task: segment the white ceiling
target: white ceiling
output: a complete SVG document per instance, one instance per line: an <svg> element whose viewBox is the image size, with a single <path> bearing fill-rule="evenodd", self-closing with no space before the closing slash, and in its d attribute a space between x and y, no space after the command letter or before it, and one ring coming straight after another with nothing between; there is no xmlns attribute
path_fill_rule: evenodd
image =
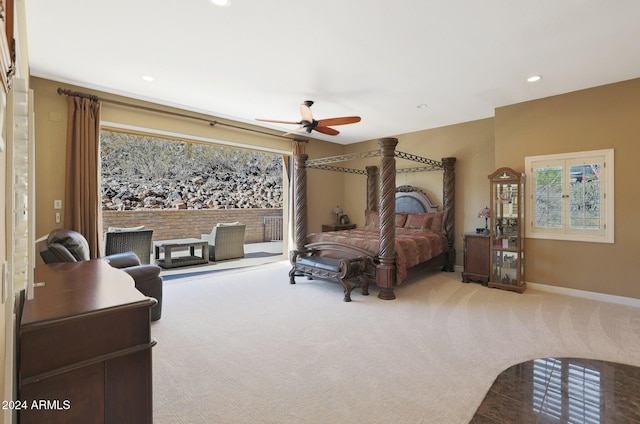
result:
<svg viewBox="0 0 640 424"><path fill-rule="evenodd" d="M312 108L314 119L359 115L362 122L336 127L342 134L332 137L313 132L316 138L346 144L494 116L496 107L640 77L640 0L410 0L380 1L360 0L232 0L230 7L216 7L208 0L26 0L27 36L31 75L246 122L289 131L296 125L259 124L254 118L300 121L299 104L308 99L316 102ZM524 80L535 73L544 77L536 84ZM141 80L143 74L155 77L154 83Z"/></svg>

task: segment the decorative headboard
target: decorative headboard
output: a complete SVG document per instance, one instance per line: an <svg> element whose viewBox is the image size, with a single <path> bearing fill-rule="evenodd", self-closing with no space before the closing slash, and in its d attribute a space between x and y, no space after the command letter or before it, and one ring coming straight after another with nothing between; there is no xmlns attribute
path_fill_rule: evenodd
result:
<svg viewBox="0 0 640 424"><path fill-rule="evenodd" d="M396 212L419 213L427 213L436 212L438 209L437 205L433 204L426 194L416 187L408 185L404 185L396 188L395 201L395 206Z"/></svg>

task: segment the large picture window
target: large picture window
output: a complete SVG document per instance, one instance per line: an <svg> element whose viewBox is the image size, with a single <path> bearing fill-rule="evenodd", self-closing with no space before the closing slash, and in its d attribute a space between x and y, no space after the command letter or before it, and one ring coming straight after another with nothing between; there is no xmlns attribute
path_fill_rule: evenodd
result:
<svg viewBox="0 0 640 424"><path fill-rule="evenodd" d="M614 230L613 149L529 157L525 157L525 166L530 176L527 180L527 191L532 195L529 204L526 231L526 237L580 241L614 243Z"/></svg>

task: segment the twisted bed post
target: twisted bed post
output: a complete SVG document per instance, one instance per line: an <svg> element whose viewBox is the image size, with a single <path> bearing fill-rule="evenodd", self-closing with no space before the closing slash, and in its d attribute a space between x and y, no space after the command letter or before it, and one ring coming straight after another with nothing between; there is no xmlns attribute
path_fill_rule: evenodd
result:
<svg viewBox="0 0 640 424"><path fill-rule="evenodd" d="M305 153L305 146L306 142L293 141L294 167L294 179L293 183L294 187L294 232L296 251L303 251L306 243L307 229L307 189L306 166L306 161L309 157Z"/></svg>
<svg viewBox="0 0 640 424"><path fill-rule="evenodd" d="M443 210L448 211L444 225L445 227L448 241L449 253L447 262L443 268L443 271L454 272L455 258L456 254L454 245L455 241L455 173L454 166L456 161L456 157L446 157L442 159L444 169L443 178Z"/></svg>
<svg viewBox="0 0 640 424"><path fill-rule="evenodd" d="M378 210L377 203L377 198L376 193L377 189L376 180L377 170L377 166L366 166L367 180L367 210L376 211Z"/></svg>
<svg viewBox="0 0 640 424"><path fill-rule="evenodd" d="M380 299L389 300L395 299L393 288L396 284L395 247L395 193L396 179L395 148L398 142L397 138L384 138L379 140L379 145L381 146L380 185L380 208L379 212L380 220L380 250L379 259L380 263L377 266L377 279L376 284L381 288L378 296Z"/></svg>

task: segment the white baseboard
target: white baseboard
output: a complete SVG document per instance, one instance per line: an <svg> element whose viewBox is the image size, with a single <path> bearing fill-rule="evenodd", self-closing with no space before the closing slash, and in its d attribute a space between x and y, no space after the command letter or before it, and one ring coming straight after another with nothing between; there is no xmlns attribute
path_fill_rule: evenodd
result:
<svg viewBox="0 0 640 424"><path fill-rule="evenodd" d="M560 294L571 296L612 303L613 303L640 308L640 299L607 294L568 288L548 285L544 284L527 282L527 287L537 290L545 292Z"/></svg>
<svg viewBox="0 0 640 424"><path fill-rule="evenodd" d="M553 293L577 297L593 300L618 304L640 308L640 299L594 292L549 285L538 283L526 282L528 288L544 292ZM464 272L464 267L460 265L454 265L454 272Z"/></svg>

